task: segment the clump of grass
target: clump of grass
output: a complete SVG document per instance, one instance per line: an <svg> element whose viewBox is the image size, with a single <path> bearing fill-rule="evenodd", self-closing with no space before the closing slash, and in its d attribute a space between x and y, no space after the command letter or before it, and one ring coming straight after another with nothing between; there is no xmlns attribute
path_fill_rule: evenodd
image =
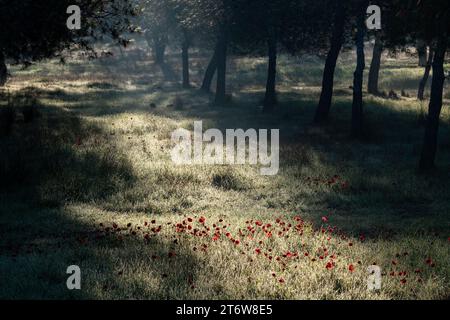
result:
<svg viewBox="0 0 450 320"><path fill-rule="evenodd" d="M183 110L184 106L184 102L182 98L178 95L174 98L173 105L175 110Z"/></svg>
<svg viewBox="0 0 450 320"><path fill-rule="evenodd" d="M247 184L243 181L243 177L242 177L237 174L230 168L226 168L221 170L220 172L216 173L212 176L212 185L217 188L229 191L230 190L237 191L241 191L247 189Z"/></svg>

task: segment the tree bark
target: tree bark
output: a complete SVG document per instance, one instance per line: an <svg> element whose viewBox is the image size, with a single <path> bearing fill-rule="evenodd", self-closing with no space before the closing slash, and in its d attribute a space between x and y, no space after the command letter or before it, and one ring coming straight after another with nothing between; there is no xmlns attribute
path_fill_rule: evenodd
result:
<svg viewBox="0 0 450 320"><path fill-rule="evenodd" d="M219 35L218 45L217 60L217 83L215 99L215 104L222 105L226 103L226 74L227 60L228 38L228 32L226 26L222 26L221 31Z"/></svg>
<svg viewBox="0 0 450 320"><path fill-rule="evenodd" d="M351 133L352 137L357 138L361 138L363 133L363 77L365 66L364 40L365 34L365 26L364 15L360 14L358 18L357 32L356 39L357 61L356 69L354 73L353 92L352 114Z"/></svg>
<svg viewBox="0 0 450 320"><path fill-rule="evenodd" d="M201 88L202 91L209 93L211 89L211 86L213 78L217 69L217 62L218 50L218 46L217 44L213 54L213 55L209 63L206 71L204 77Z"/></svg>
<svg viewBox="0 0 450 320"><path fill-rule="evenodd" d="M433 76L429 106L429 110L426 125L424 140L419 167L420 172L425 172L434 168L435 164L435 158L437 150L437 140L438 136L439 122L443 99L443 89L445 80L444 67L443 68L447 47L447 41L446 36L439 38L432 65L433 71Z"/></svg>
<svg viewBox="0 0 450 320"><path fill-rule="evenodd" d="M427 61L428 60L427 53L427 47L424 41L420 40L416 42L418 43L417 44L416 47L419 58L419 60L418 65L421 67L426 67Z"/></svg>
<svg viewBox="0 0 450 320"><path fill-rule="evenodd" d="M184 33L184 37L182 45L182 62L183 84L183 88L190 88L190 81L189 62L189 54L190 42L188 37L189 37L185 31Z"/></svg>
<svg viewBox="0 0 450 320"><path fill-rule="evenodd" d="M277 40L275 36L271 35L268 40L268 56L269 60L268 67L268 72L265 95L263 112L268 113L273 111L276 104L276 81L277 59Z"/></svg>
<svg viewBox="0 0 450 320"><path fill-rule="evenodd" d="M379 90L378 86L379 80L379 75L381 63L381 59L383 50L383 44L379 34L377 34L373 51L373 55L371 64L369 72L368 83L368 93L375 95L379 95Z"/></svg>
<svg viewBox="0 0 450 320"><path fill-rule="evenodd" d="M6 83L8 74L6 62L6 59L3 53L3 52L0 51L0 87L4 86Z"/></svg>
<svg viewBox="0 0 450 320"><path fill-rule="evenodd" d="M424 96L426 85L427 85L431 70L434 56L434 52L430 47L430 50L427 63L425 69L423 77L420 82L418 92L418 100L424 101Z"/></svg>
<svg viewBox="0 0 450 320"><path fill-rule="evenodd" d="M340 5L338 4L336 13L334 19L333 33L331 39L331 45L327 56L323 75L322 88L320 100L316 110L314 121L317 124L325 122L328 118L332 100L334 81L334 75L338 57L342 48L344 38L345 20L345 9L344 5Z"/></svg>

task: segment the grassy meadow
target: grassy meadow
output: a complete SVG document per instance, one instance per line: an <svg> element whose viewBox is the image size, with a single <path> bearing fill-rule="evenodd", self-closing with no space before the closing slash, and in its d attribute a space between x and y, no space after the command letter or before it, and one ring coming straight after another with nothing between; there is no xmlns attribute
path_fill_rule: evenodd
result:
<svg viewBox="0 0 450 320"><path fill-rule="evenodd" d="M355 141L349 138L352 94L351 86L355 62L353 54L345 53L339 60L335 83L335 95L329 124L322 128L311 126L320 91L323 61L315 57L280 57L278 75L278 107L273 115L262 114L261 102L264 95L267 60L262 58L232 57L229 62L228 83L232 99L227 107L212 106L213 96L198 91L208 60L207 53L192 52L191 64L192 89L180 89L180 54L171 52L164 67L154 65L148 49L139 43L120 53L116 48L114 56L91 60L76 55L64 65L55 60L42 62L25 69L14 65L6 90L18 114L11 133L0 139L0 299L450 299L450 89L447 93L441 120L437 170L428 176L416 173L422 142L427 103L414 99L424 69L417 67L417 58L405 55L384 56L380 78L380 90L397 92L396 100L365 95L365 140ZM192 129L195 120L203 120L204 128L280 129L280 170L277 176L261 176L257 166L177 166L171 162L171 133L178 128ZM79 265L82 272L82 289L71 291L66 288L67 266ZM375 264L382 269L382 289L377 291L367 290L368 267ZM25 121L21 109L32 96L40 114L31 122ZM8 104L3 97L0 108ZM371 51L367 48L368 66Z"/></svg>

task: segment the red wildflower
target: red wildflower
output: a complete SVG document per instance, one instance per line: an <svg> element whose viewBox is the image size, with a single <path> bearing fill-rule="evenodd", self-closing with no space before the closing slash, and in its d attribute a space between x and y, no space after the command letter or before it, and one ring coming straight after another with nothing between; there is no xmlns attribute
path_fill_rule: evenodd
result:
<svg viewBox="0 0 450 320"><path fill-rule="evenodd" d="M154 220L152 220L151 223L154 224L157 222Z"/></svg>
<svg viewBox="0 0 450 320"><path fill-rule="evenodd" d="M261 254L261 249L257 248L256 247L255 251L257 254Z"/></svg>
<svg viewBox="0 0 450 320"><path fill-rule="evenodd" d="M406 279L402 279L399 281L403 284L406 284L407 280Z"/></svg>
<svg viewBox="0 0 450 320"><path fill-rule="evenodd" d="M206 220L206 218L204 217L200 217L199 222L202 224L204 224Z"/></svg>
<svg viewBox="0 0 450 320"><path fill-rule="evenodd" d="M328 223L328 217L324 216L320 219L322 219L322 222L327 223Z"/></svg>
<svg viewBox="0 0 450 320"><path fill-rule="evenodd" d="M333 269L334 266L332 262L328 262L326 265L326 269L330 270Z"/></svg>
<svg viewBox="0 0 450 320"><path fill-rule="evenodd" d="M354 272L355 268L353 264L350 264L348 268L350 272Z"/></svg>
<svg viewBox="0 0 450 320"><path fill-rule="evenodd" d="M284 283L286 281L282 278L280 278L279 281L280 283Z"/></svg>
<svg viewBox="0 0 450 320"><path fill-rule="evenodd" d="M353 243L351 241L348 245L351 247L352 245L353 247Z"/></svg>
<svg viewBox="0 0 450 320"><path fill-rule="evenodd" d="M192 222L193 220L193 219L189 217L187 220L189 221L187 222Z"/></svg>

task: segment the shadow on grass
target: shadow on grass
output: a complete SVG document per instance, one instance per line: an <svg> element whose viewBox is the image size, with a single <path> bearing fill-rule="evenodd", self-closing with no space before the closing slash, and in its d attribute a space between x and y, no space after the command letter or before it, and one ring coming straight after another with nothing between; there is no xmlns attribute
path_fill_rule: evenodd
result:
<svg viewBox="0 0 450 320"><path fill-rule="evenodd" d="M0 273L2 277L0 299L13 299L121 298L128 299L154 298L159 299L186 297L195 278L197 260L186 250L177 250L176 259L167 259L167 253L175 249L172 240L161 237L144 240L142 233L135 236L130 232L124 232L122 241L114 232L105 232L98 229L97 220L90 221L88 212L73 212L70 203L97 203L112 197L132 186L136 179L127 157L111 143L104 143L110 136L97 124L88 122L72 113L41 104L39 108L41 116L26 124L19 115L10 136L0 138L0 259ZM82 291L69 291L66 286L67 268L71 264L80 265L82 272ZM179 264L174 272L173 263ZM19 112L22 106L15 106ZM171 292L177 286L177 292Z"/></svg>

